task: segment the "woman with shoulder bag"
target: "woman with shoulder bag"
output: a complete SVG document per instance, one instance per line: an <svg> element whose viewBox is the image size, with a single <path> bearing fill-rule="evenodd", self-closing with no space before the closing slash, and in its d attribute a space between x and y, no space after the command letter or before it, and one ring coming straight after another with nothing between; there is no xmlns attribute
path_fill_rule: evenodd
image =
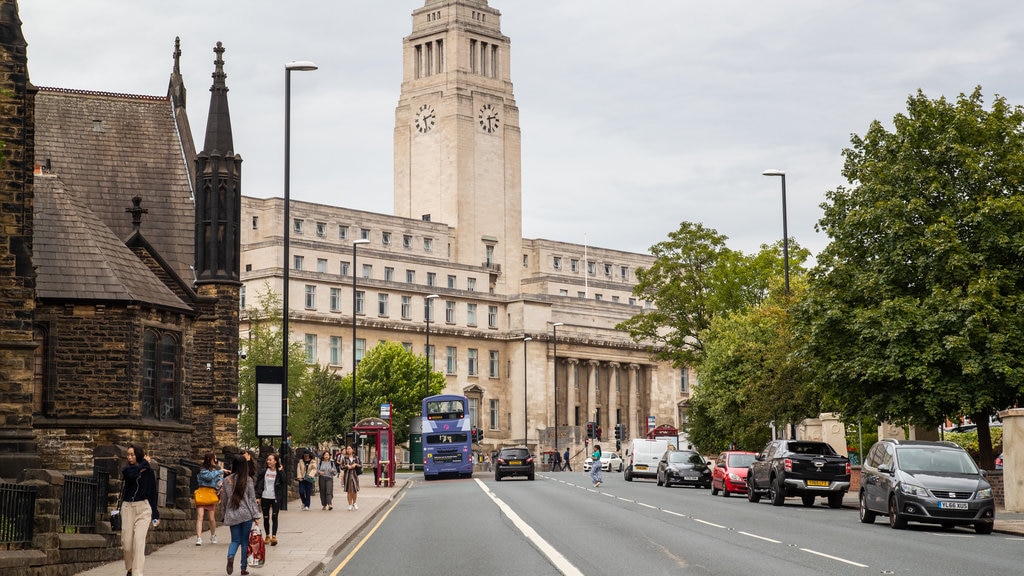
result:
<svg viewBox="0 0 1024 576"><path fill-rule="evenodd" d="M220 467L215 453L211 451L205 454L202 466L197 474L197 481L198 487L194 495L196 506L196 546L202 546L202 531L204 512L208 518L210 526L210 542L216 545L217 541L215 532L216 528L215 512L223 479L224 472Z"/></svg>
<svg viewBox="0 0 1024 576"><path fill-rule="evenodd" d="M322 505L322 510L333 510L333 487L334 479L337 474L336 466L329 451L324 451L321 456L317 471L319 484L320 498Z"/></svg>
<svg viewBox="0 0 1024 576"><path fill-rule="evenodd" d="M277 538L278 520L280 505L287 497L286 486L284 476L284 466L279 463L277 454L271 453L266 456L265 467L257 476L256 483L256 495L261 507L262 513L266 520L264 524L265 532L265 542L275 547L278 542Z"/></svg>
<svg viewBox="0 0 1024 576"><path fill-rule="evenodd" d="M142 576L145 560L146 536L151 525L155 528L160 521L157 503L157 483L155 473L151 467L148 458L140 447L132 445L127 450L128 465L121 470L122 482L122 490L119 498L122 502L120 512L122 519L122 544L127 576Z"/></svg>
<svg viewBox="0 0 1024 576"><path fill-rule="evenodd" d="M243 456L236 456L232 466L232 472L224 481L222 490L224 505L224 523L230 527L231 539L227 554L226 573L232 574L235 554L241 547L240 574L244 576L249 575L247 563L249 538L253 523L258 523L261 516L255 495L254 480L249 476L247 461Z"/></svg>
<svg viewBox="0 0 1024 576"><path fill-rule="evenodd" d="M360 488L358 476L362 470L361 462L356 455L352 446L346 447L346 455L343 461L343 467L344 471L343 482L347 496L349 506L348 510L358 510L357 499L359 488Z"/></svg>
<svg viewBox="0 0 1024 576"><path fill-rule="evenodd" d="M298 483L298 490L302 506L302 510L310 510L311 498L317 475L317 464L312 458L312 454L309 450L305 450L297 465L296 476Z"/></svg>

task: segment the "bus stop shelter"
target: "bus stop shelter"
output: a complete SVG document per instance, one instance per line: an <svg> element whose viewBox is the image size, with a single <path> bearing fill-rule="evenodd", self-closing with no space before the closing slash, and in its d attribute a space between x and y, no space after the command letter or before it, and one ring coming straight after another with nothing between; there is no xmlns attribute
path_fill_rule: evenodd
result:
<svg viewBox="0 0 1024 576"><path fill-rule="evenodd" d="M377 470L375 475L379 480L382 486L393 486L396 468L395 455L395 446L393 430L389 421L375 417L360 420L354 428L356 434L369 440L368 444L373 447L374 453L377 457Z"/></svg>

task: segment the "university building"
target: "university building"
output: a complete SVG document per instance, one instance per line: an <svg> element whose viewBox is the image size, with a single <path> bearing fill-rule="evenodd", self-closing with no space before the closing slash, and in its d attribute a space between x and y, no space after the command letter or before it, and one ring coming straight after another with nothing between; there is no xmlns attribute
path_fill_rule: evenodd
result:
<svg viewBox="0 0 1024 576"><path fill-rule="evenodd" d="M394 216L292 200L289 223L283 222L283 200L242 197L242 306L267 289L282 294L283 265L289 266L289 316L291 338L305 343L307 362L331 366L341 375L352 372L353 345L356 361L380 341L402 342L409 351L431 358L434 368L447 376L446 392L470 397L473 424L485 431L483 450L524 443L543 450L555 443L554 428L557 418L559 447L582 445L585 422L596 421L608 440L616 423L625 424L629 438L644 435L650 422L680 426L694 373L652 359L652 346L637 344L615 326L650 305L632 297L636 269L652 265L651 255L522 236L521 127L512 87L510 41L500 30L501 14L484 0L426 0L424 7L413 11L413 32L403 40L403 77L394 125ZM284 226L290 227L289 262L283 262ZM246 313L242 309L241 342L246 340Z"/></svg>

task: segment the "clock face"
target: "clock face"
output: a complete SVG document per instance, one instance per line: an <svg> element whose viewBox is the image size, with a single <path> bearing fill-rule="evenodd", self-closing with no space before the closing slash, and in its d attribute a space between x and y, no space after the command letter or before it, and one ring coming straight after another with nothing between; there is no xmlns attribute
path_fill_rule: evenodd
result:
<svg viewBox="0 0 1024 576"><path fill-rule="evenodd" d="M415 115L414 124L417 130L421 133L427 133L435 126L436 120L436 116L433 107L428 104L422 104Z"/></svg>
<svg viewBox="0 0 1024 576"><path fill-rule="evenodd" d="M500 121L498 111L490 104L485 104L480 109L478 117L480 129L488 133L492 133L499 129Z"/></svg>

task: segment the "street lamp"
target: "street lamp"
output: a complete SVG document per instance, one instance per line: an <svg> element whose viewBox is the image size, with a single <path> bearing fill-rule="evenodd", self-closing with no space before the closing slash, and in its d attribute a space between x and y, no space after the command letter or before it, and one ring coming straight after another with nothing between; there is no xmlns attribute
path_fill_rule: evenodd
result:
<svg viewBox="0 0 1024 576"><path fill-rule="evenodd" d="M553 373L554 389L554 449L556 453L558 450L558 418L557 395L557 327L565 325L563 322L557 322L552 324L553 332L553 345L554 367Z"/></svg>
<svg viewBox="0 0 1024 576"><path fill-rule="evenodd" d="M527 370L527 347L526 343L532 340L532 337L525 337L523 340L524 344L523 348L524 358L524 445L528 446L528 411L527 407L528 401Z"/></svg>
<svg viewBox="0 0 1024 576"><path fill-rule="evenodd" d="M431 359L429 344L430 321L431 305L433 299L439 298L439 294L431 294L424 297L426 328L425 354L427 367L426 372L424 399L429 395L429 384L431 369Z"/></svg>
<svg viewBox="0 0 1024 576"><path fill-rule="evenodd" d="M789 271L788 238L786 199L786 185L785 172L778 169L767 169L762 174L766 176L776 176L781 177L782 203L783 225L784 240L783 244L784 254L785 294L788 298L790 292Z"/></svg>
<svg viewBox="0 0 1024 576"><path fill-rule="evenodd" d="M357 293L356 289L357 275L357 250L359 246L371 243L368 239L355 239L352 244L353 259L352 266L352 311L353 315L352 320L352 380L351 388L352 402L352 413L353 445L355 442L355 427L357 423L356 416L357 409L356 388L357 361L356 356L356 335Z"/></svg>
<svg viewBox="0 0 1024 576"><path fill-rule="evenodd" d="M290 227L290 86L291 71L295 70L300 71L312 71L317 69L316 64L308 61L292 61L285 64L285 109L284 162L283 217L284 221L283 252L283 288L282 293L283 303L282 326L282 363L283 371L282 396L282 404L281 453L286 454L285 445L286 441L289 398L288 385L289 313Z"/></svg>

